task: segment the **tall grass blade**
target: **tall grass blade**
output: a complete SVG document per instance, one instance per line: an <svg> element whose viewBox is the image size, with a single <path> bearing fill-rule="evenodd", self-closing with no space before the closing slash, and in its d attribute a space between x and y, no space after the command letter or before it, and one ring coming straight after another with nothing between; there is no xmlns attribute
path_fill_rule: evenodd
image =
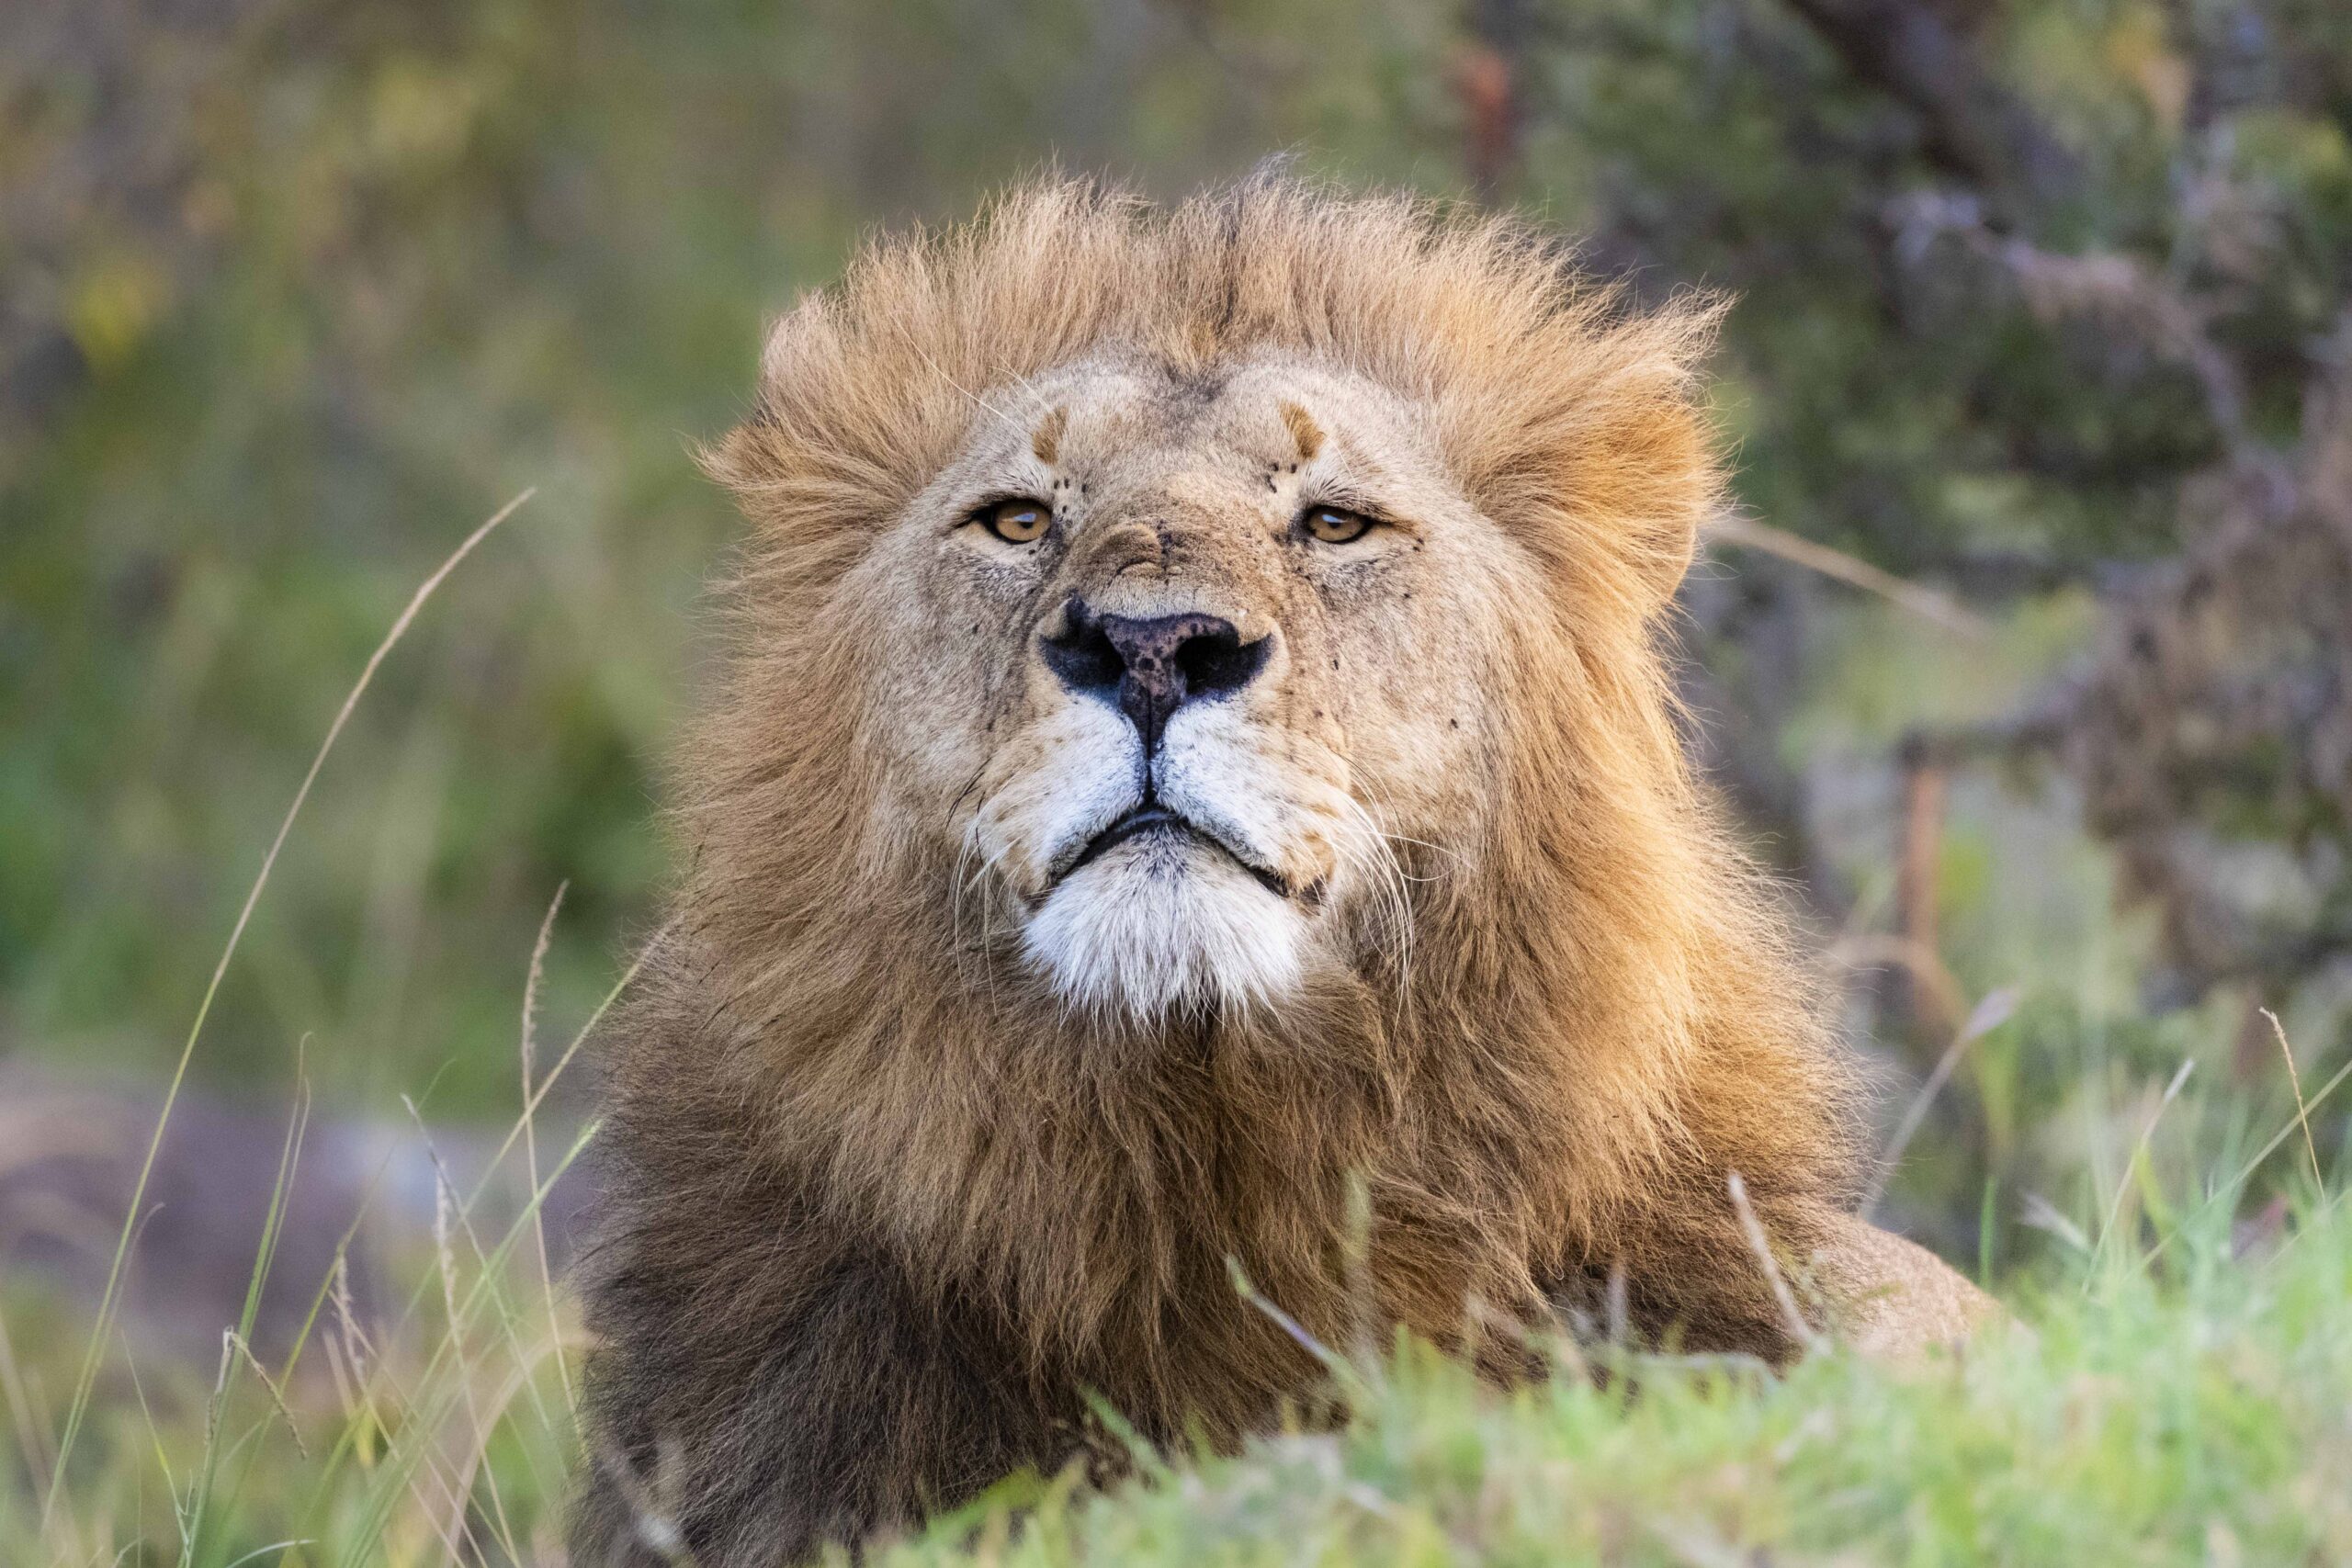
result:
<svg viewBox="0 0 2352 1568"><path fill-rule="evenodd" d="M559 885L538 931L527 971L520 1031L520 1060L526 1179L535 1190L539 1180L534 1110L535 1045L536 1011L553 929L570 885L567 881ZM563 1348L561 1329L547 1247L543 1213L534 1214L534 1243L553 1354L567 1407L577 1416L578 1402Z"/></svg>
<svg viewBox="0 0 2352 1568"><path fill-rule="evenodd" d="M536 489L526 489L482 523L424 580L368 660L334 718L273 838L206 987L166 1088L154 1132L148 1142L93 1324L44 1495L39 1528L44 1533L54 1516L72 1452L88 1407L97 1371L119 1305L123 1273L161 1144L204 1026L228 969L291 830L328 757L381 664L444 581L493 531L533 497Z"/></svg>
<svg viewBox="0 0 2352 1568"><path fill-rule="evenodd" d="M2299 1071L2293 1051L2278 1017L2271 1009L2264 1008L2259 1010L2269 1025L2278 1043L2288 1071L2297 1111L2297 1123L2301 1132L2316 1195L2324 1193L2324 1182L2309 1122L2309 1111L2301 1085Z"/></svg>

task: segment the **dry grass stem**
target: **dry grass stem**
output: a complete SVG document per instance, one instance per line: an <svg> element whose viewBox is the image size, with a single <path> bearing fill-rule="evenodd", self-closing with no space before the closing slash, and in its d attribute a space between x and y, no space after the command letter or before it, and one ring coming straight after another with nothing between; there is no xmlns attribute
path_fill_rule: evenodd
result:
<svg viewBox="0 0 2352 1568"><path fill-rule="evenodd" d="M1705 530L1710 537L1736 547L1756 549L1883 598L1912 614L1955 633L1979 641L1990 638L1993 629L1984 620L1943 593L1896 576L1855 557L1748 518L1723 513L1710 520Z"/></svg>
<svg viewBox="0 0 2352 1568"><path fill-rule="evenodd" d="M2309 1122L2309 1112L2301 1086L2299 1071L2292 1048L2276 1012L2268 1008L2258 1010L2269 1024L2278 1045L2288 1071L2297 1110L2297 1124L2301 1128L2315 1192L2324 1192L2324 1181Z"/></svg>
<svg viewBox="0 0 2352 1568"><path fill-rule="evenodd" d="M1874 1212L1907 1146L1922 1125L1932 1104L1950 1079L1970 1045L1998 1027L2013 1014L2019 995L2013 987L1991 992L1980 1001L1958 1031L1906 1110L1879 1159L1877 1170L1858 1213L1866 1219Z"/></svg>
<svg viewBox="0 0 2352 1568"><path fill-rule="evenodd" d="M552 931L569 887L568 879L559 884L538 931L528 966L522 1013L519 1042L526 1171L533 1190L539 1185L534 1111L535 1043L536 1013ZM534 1211L533 1239L552 1348L567 1407L577 1415L577 1396L565 1355L546 1239L543 1211Z"/></svg>
<svg viewBox="0 0 2352 1568"><path fill-rule="evenodd" d="M1820 1337L1804 1317L1773 1253L1767 1234L1751 1203L1743 1177L1736 1170L1727 1173L1726 1188L1744 1236L1768 1282L1792 1339L1797 1344L1810 1348L1818 1346Z"/></svg>
<svg viewBox="0 0 2352 1568"><path fill-rule="evenodd" d="M143 1201L162 1141L206 1020L281 851L331 751L379 668L442 582L486 537L530 499L536 491L527 488L479 525L422 583L369 658L330 725L264 857L206 988L170 1079L126 1210L126 1217L96 1312L41 1507L40 1527L45 1530L56 1508L64 1471L87 1409L100 1359L119 1304L123 1270L135 1232L133 1222Z"/></svg>

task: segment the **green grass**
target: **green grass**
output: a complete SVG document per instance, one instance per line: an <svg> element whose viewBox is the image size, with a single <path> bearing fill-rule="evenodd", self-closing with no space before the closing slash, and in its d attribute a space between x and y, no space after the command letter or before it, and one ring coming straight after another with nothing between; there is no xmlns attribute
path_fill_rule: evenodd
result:
<svg viewBox="0 0 2352 1568"><path fill-rule="evenodd" d="M1960 1356L1899 1370L1833 1349L1775 1379L1737 1364L1638 1356L1625 1365L1634 1394L1572 1376L1504 1396L1430 1351L1408 1347L1362 1384L1357 1419L1336 1436L1291 1436L1100 1499L1049 1487L1027 1530L1009 1542L1000 1517L978 1523L978 1557L1011 1563L1435 1564L1444 1562L2278 1563L2352 1561L2352 1227L2337 1205L2264 1258L2232 1262L2224 1247L2201 1246L2177 1278L2124 1266L2039 1299L2028 1312L2036 1330L1984 1339ZM888 1558L894 1563L965 1562L974 1528L960 1522Z"/></svg>
<svg viewBox="0 0 2352 1568"><path fill-rule="evenodd" d="M2278 1230L2233 1241L2228 1201L2179 1205L2180 1224L2160 1231L2136 1198L2119 1231L2018 1296L2015 1329L1914 1366L1886 1366L1833 1347L1777 1378L1739 1360L1567 1349L1563 1357L1608 1372L1499 1393L1425 1347L1403 1344L1376 1365L1334 1369L1356 1416L1341 1431L1272 1436L1236 1456L1173 1463L1139 1452L1136 1480L1098 1495L1065 1477L1018 1476L879 1562L1167 1564L1525 1562L2278 1563L2352 1562L2352 1213L2305 1190ZM0 1523L7 1561L320 1564L555 1562L572 1428L561 1359L525 1218L503 1235L475 1236L455 1219L419 1251L410 1317L389 1325L345 1322L330 1298L300 1363L261 1372L230 1355L224 1393L118 1358L107 1372L47 1527L40 1523L44 1452L5 1467ZM71 1371L79 1323L21 1294L10 1299L7 1381L14 1430L41 1430L41 1379Z"/></svg>

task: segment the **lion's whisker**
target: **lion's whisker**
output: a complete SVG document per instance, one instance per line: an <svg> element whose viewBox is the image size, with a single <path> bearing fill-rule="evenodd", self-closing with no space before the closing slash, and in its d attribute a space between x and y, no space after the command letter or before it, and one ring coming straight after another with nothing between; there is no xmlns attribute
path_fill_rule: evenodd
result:
<svg viewBox="0 0 2352 1568"><path fill-rule="evenodd" d="M1409 997L1414 931L1414 920L1408 877L1390 846L1390 836L1384 832L1360 801L1344 795L1341 819L1351 830L1339 838L1337 847L1343 868L1360 874L1371 885L1370 900L1375 929L1383 926L1397 972L1399 989Z"/></svg>

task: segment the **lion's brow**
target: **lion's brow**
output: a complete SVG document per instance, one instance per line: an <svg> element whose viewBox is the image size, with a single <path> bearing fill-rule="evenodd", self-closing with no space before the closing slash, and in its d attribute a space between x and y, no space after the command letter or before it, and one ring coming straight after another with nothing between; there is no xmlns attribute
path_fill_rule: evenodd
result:
<svg viewBox="0 0 2352 1568"><path fill-rule="evenodd" d="M1066 407L1057 407L1048 412L1033 432L1031 443L1033 452L1040 462L1050 465L1057 461L1059 446L1069 423L1069 414Z"/></svg>
<svg viewBox="0 0 2352 1568"><path fill-rule="evenodd" d="M1301 461L1311 461L1318 453L1326 438L1324 431L1299 403L1285 400L1280 406L1280 413L1295 441Z"/></svg>

